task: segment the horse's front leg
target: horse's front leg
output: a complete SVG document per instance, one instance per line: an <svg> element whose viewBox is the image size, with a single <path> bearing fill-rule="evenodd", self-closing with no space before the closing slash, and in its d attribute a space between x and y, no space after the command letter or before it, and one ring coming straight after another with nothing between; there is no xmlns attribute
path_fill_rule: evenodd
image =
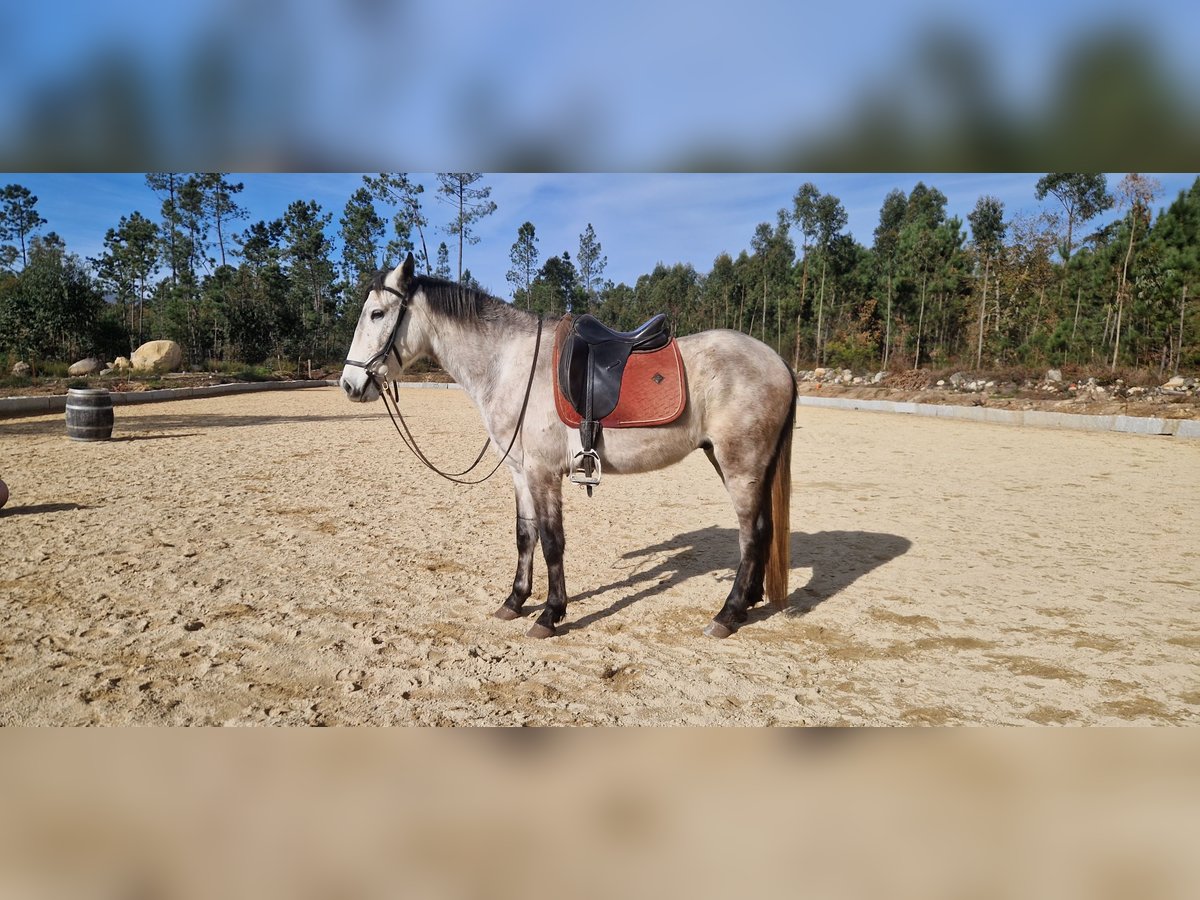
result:
<svg viewBox="0 0 1200 900"><path fill-rule="evenodd" d="M556 632L555 625L565 617L567 601L563 560L565 541L562 519L562 488L561 475L549 479L534 487L533 494L537 511L537 525L548 572L548 595L543 611L527 634L538 639L553 636Z"/></svg>
<svg viewBox="0 0 1200 900"><path fill-rule="evenodd" d="M516 500L516 522L517 566L511 593L494 614L499 619L512 620L521 616L524 605L532 591L533 556L539 537L539 530L535 503L528 486L524 472L513 471Z"/></svg>

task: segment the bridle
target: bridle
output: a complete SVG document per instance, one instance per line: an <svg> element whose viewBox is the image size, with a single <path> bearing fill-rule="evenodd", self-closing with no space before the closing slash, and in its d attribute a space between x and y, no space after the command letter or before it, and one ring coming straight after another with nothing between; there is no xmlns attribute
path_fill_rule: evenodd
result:
<svg viewBox="0 0 1200 900"><path fill-rule="evenodd" d="M404 317L410 306L411 298L409 294L401 292L387 285L381 285L382 289L400 298L400 304L396 320L389 336L388 340L380 350L366 361L358 361L347 358L344 364L350 366L356 366L364 369L369 379L374 383L376 377L373 368L388 356L389 352L394 353L398 365L402 367L402 360L395 344ZM379 385L381 394L383 385Z"/></svg>
<svg viewBox="0 0 1200 900"><path fill-rule="evenodd" d="M378 377L373 370L377 364L387 359L389 353L394 355L398 366L403 367L402 359L395 343L402 323L411 303L411 294L399 291L387 285L380 285L382 289L400 298L398 313L387 341L381 349L364 362L347 358L344 365L362 368L371 383L376 385L394 427L404 443L422 464L443 478L458 484L469 485L482 483L494 475L508 457L522 428L536 371L543 327L543 318L539 316L533 359L523 401L514 432L507 448L491 472L477 480L465 480L460 477L470 473L478 466L491 442L488 437L475 460L466 469L457 473L445 473L429 460L421 450L406 423L398 405L398 383L392 380L390 397L386 389L386 380ZM389 398L393 406L388 405Z"/></svg>

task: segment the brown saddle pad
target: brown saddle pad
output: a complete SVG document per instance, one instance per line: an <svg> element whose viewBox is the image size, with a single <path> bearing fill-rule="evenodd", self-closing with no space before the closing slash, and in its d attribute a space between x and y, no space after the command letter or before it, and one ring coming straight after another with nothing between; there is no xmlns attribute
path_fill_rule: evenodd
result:
<svg viewBox="0 0 1200 900"><path fill-rule="evenodd" d="M676 341L674 337L659 350L631 353L624 371L618 401L612 413L599 421L605 428L648 427L667 424L679 418L686 405L686 385L682 360ZM564 424L578 428L582 419L560 389L558 377L560 352L562 344L570 330L570 321L567 317L556 331L552 367L554 374L553 391L557 413Z"/></svg>

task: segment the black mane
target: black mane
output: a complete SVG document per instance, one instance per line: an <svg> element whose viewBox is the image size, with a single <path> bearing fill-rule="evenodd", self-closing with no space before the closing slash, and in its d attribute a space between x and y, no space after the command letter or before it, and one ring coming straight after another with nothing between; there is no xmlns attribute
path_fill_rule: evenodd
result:
<svg viewBox="0 0 1200 900"><path fill-rule="evenodd" d="M479 289L429 275L418 275L413 280L409 293L423 292L428 308L437 315L460 322L493 321L531 324L536 321L534 315L520 309ZM372 282L372 290L380 291L390 270L384 269L376 273Z"/></svg>

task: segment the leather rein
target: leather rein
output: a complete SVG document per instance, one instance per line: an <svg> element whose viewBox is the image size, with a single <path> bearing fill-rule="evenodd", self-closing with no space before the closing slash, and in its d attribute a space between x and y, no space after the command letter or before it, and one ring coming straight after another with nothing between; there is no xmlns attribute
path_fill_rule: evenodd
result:
<svg viewBox="0 0 1200 900"><path fill-rule="evenodd" d="M388 340L380 350L366 361L358 361L347 358L344 364L362 368L371 382L377 386L393 426L404 444L422 464L441 477L457 484L470 485L482 483L494 475L507 459L522 428L530 397L539 354L543 327L543 318L539 316L533 359L518 420L509 444L497 464L486 476L473 480L462 479L478 466L491 442L491 438L487 439L474 461L463 471L455 473L444 472L428 459L418 446L400 410L398 403L398 382L391 382L392 391L390 397L383 377L378 378L372 368L388 358L389 354L394 355L398 366L402 368L403 364L396 342L401 324L410 307L411 297L387 285L382 285L382 289L400 298L399 310Z"/></svg>

